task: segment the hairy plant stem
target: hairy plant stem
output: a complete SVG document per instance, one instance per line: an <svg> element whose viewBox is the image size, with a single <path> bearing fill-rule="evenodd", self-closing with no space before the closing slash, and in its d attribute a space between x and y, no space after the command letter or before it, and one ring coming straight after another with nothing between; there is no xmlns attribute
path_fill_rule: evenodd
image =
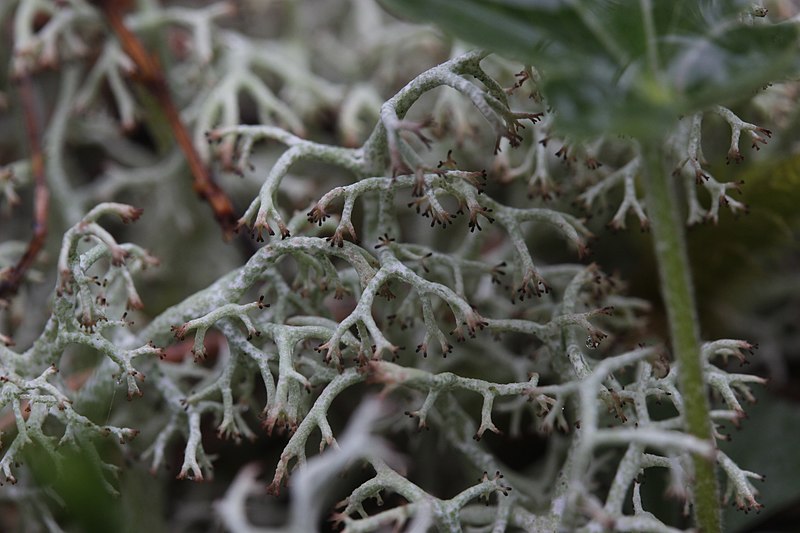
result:
<svg viewBox="0 0 800 533"><path fill-rule="evenodd" d="M711 421L701 358L698 321L680 208L673 181L664 170L663 150L658 144L652 143L644 146L644 172L648 213L652 229L654 246L659 271L661 292L668 318L672 349L680 368L679 383L684 400L684 412L686 428L692 435L708 441L712 440ZM718 489L714 463L703 457L694 454L693 461L695 474L693 484L695 517L698 529L704 533L715 533L721 531Z"/></svg>

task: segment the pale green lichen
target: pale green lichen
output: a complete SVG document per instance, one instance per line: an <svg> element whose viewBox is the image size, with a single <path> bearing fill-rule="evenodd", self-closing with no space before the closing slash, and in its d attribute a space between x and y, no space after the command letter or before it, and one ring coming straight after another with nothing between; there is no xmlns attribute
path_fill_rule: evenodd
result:
<svg viewBox="0 0 800 533"><path fill-rule="evenodd" d="M142 34L180 27L188 52L176 61L176 72L191 72L203 85L198 95L175 93L203 160L242 175L249 205L238 222L267 244L204 288L191 286L192 271L169 271L184 251L212 239L175 238L162 220L153 239L168 255L160 268L178 289L163 312L151 318L133 280L156 260L140 246L119 242L120 228L106 228L104 214L132 223L143 213L131 205L101 201L148 185L160 188L152 210L185 219L198 216L176 152L170 148L155 155L123 135L103 129L102 119L130 129L144 112L127 77L133 66L90 3L79 1L18 0L6 13L15 23L13 72L28 76L43 65L77 60L87 45L78 29L89 28L103 44L91 67L65 64L56 77L62 91L47 127L48 182L66 227L58 256L52 308L39 301L36 312L48 317L39 335L17 351L10 330L0 335L0 406L13 422L3 426L2 475L13 484L23 449L37 446L55 458L58 444L93 448L92 436L112 436L124 443L138 433L124 424L147 418L159 429L143 435L152 471L162 468L176 443L184 449L177 477L210 480L215 459L207 450L211 418L219 438L254 439L265 433L290 433L269 486L276 494L287 481L293 493L289 521L275 531L311 531L323 517L326 491L335 490L334 476L355 462L367 464L367 479L347 495L332 518L347 531L381 531L390 523L414 531L492 530L678 531L643 508L638 479L651 468L669 468L672 492L690 503L691 453L718 464L729 480L729 494L742 509L759 508L749 471L742 470L712 442L684 432L686 405L678 386L682 364L669 363L664 347L631 345L621 336L640 327L649 303L626 296L597 265L549 264L540 255L540 235L557 234L561 250L583 257L592 236L585 222L554 204L525 205L515 182L548 200L591 173L594 183L576 197L588 210L623 188L623 197L609 225L621 230L630 211L646 229L649 215L636 186L644 158L637 143L619 140L562 146L556 156L585 163L566 178L548 159L552 113L536 85L543 72L497 60L482 50L456 54L391 91L378 81L327 80L306 61L297 61L286 43L267 41L217 26L233 7L225 2L202 8L162 7L145 1L125 21ZM386 419L400 432L432 427L454 452L447 459L478 476L447 499L406 477L399 459L387 446ZM717 219L720 204L743 209L704 168L700 140L703 113L683 118L670 144L677 174L690 179L688 223ZM740 420L754 375L730 373L710 361L715 355L741 357L752 347L744 341L722 340L702 345L703 382L721 396L724 405L709 412L713 422ZM558 429L534 474L507 467L479 440L489 433L521 434L524 425L545 436ZM246 466L219 495L212 512L231 531L251 528L244 502L257 490L256 467ZM63 157L71 134L117 157L93 183L79 187ZM305 137L316 111L337 112L346 147ZM760 143L769 132L718 106L708 109L728 121L732 131L730 158L738 160L741 133ZM132 400L101 424L78 408L93 400L108 403L115 379ZM3 197L13 205L28 182L22 160L0 170ZM364 400L341 439L337 434L342 418L331 406L365 397L376 384L389 401ZM75 387L56 373L63 364L74 375L78 348L95 354L88 383ZM370 47L384 51L394 33L410 29L369 10L387 33L375 30ZM251 95L261 125L242 125L242 92ZM673 415L653 421L648 408L656 399L674 406ZM38 506L34 483L28 496L10 492L17 506ZM399 494L384 511L363 504L383 494ZM713 197L709 208L702 208L693 187L695 178ZM412 116L418 109L438 114L438 140L430 121ZM307 460L307 445L320 430L320 455ZM94 450L89 455L102 471L117 469ZM100 87L108 84L114 113L105 112ZM613 472L606 486L596 483L601 465ZM367 136L363 109L378 122ZM618 157L600 166L608 144ZM361 1L352 1L353 16L365 17ZM610 447L621 451L609 460L599 453ZM423 148L444 157L437 167ZM76 108L106 118L73 116ZM521 336L526 341L497 341L503 335ZM4 243L1 258L19 253ZM103 477L110 491L116 485L113 474ZM263 152L260 140L281 144ZM512 148L522 146L520 163Z"/></svg>

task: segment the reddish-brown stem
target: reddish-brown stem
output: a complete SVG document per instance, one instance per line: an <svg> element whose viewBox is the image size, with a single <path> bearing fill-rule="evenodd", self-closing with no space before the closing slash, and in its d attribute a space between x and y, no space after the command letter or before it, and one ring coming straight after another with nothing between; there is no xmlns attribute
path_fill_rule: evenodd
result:
<svg viewBox="0 0 800 533"><path fill-rule="evenodd" d="M213 179L209 170L194 147L190 136L180 117L178 110L173 101L163 71L157 58L149 53L139 39L124 23L124 2L113 0L96 0L95 2L102 10L110 26L119 40L124 51L136 65L135 79L141 83L157 101L169 124L178 143L186 158L193 177L193 187L196 193L209 204L227 239L231 237L236 228L237 218L232 204L226 193Z"/></svg>
<svg viewBox="0 0 800 533"><path fill-rule="evenodd" d="M5 299L14 295L17 291L22 281L26 271L30 268L44 245L47 235L47 226L50 195L45 174L44 158L42 150L38 120L36 114L34 92L30 73L26 73L19 80L19 91L31 163L31 173L35 187L33 203L33 234L24 253L17 263L4 276L0 281L0 299Z"/></svg>

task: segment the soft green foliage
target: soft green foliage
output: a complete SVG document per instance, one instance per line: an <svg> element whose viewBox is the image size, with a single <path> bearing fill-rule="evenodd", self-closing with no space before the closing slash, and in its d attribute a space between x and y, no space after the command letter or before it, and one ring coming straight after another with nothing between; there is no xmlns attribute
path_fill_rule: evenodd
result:
<svg viewBox="0 0 800 533"><path fill-rule="evenodd" d="M703 140L738 164L742 135L757 148L774 133L723 107L792 72L798 57L796 26L734 2L383 1L388 6L435 22L486 51L446 42L431 29L396 21L371 0L241 4L238 21L229 2L186 8L144 0L134 2L124 21L161 60L175 104L199 158L241 209L235 242L224 243L209 209L195 197L182 153L167 130L170 114L137 77L137 66L95 5L81 0L19 0L0 6L0 20L11 28L10 74L23 82L3 89L11 110L0 124L4 129L42 127L43 179L24 136L1 141L0 200L11 211L0 229L0 282L11 278L36 214L25 205L45 187L52 195L46 251L0 308L0 472L6 484L0 493L20 514L1 526L25 531L125 527L182 531L219 524L231 531L315 531L330 521L349 532L383 531L393 525L406 531L687 531L691 505L705 530L718 529L719 499L712 481L718 470L728 497L742 510L760 510L753 472L716 446L721 427L745 417L742 402L764 378L730 370L727 359L747 360L754 344L729 338L702 342L681 228L747 210L733 195L741 183L712 175L703 156ZM623 230L632 213L643 231L651 226L672 338L662 340L646 316L659 304L628 295L622 280L585 259L599 226L580 216L610 206L609 228ZM674 510L647 499L642 488L662 484L679 501ZM273 495L288 489L291 502L261 495L266 485ZM86 512L92 494L107 515ZM144 463L156 477L148 483L137 474ZM20 103L32 93L37 114ZM282 22L264 34L262 20ZM521 454L505 451L516 442L524 442Z"/></svg>
<svg viewBox="0 0 800 533"><path fill-rule="evenodd" d="M555 127L568 135L584 139L608 133L661 140L669 129L653 125L671 123L679 116L703 110L714 104L723 104L739 100L771 81L784 78L799 67L796 50L797 30L795 24L752 24L762 8L747 1L680 0L667 2L644 0L564 1L538 0L381 0L386 6L415 18L432 21L459 38L534 66L541 73L540 88L556 111Z"/></svg>

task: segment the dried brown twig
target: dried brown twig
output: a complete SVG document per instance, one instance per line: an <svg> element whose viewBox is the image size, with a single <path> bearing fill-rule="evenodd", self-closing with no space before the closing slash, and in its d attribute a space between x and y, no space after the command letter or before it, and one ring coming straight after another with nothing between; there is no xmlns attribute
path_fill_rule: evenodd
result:
<svg viewBox="0 0 800 533"><path fill-rule="evenodd" d="M194 147L190 136L173 101L162 69L158 59L147 51L141 41L125 24L123 18L127 3L114 0L95 0L94 2L102 11L125 52L136 65L135 79L155 98L170 125L177 141L186 158L193 177L193 188L210 206L227 239L231 238L236 228L237 217L232 203L225 192L213 179L209 170Z"/></svg>
<svg viewBox="0 0 800 533"><path fill-rule="evenodd" d="M24 253L16 264L0 274L0 299L7 299L16 293L27 271L36 259L44 244L47 236L48 214L50 199L50 195L45 174L44 157L42 150L38 120L36 114L33 84L31 78L31 74L27 73L18 78L19 94L24 117L25 127L31 162L31 173L35 185L33 205L34 216L33 223L33 234Z"/></svg>

